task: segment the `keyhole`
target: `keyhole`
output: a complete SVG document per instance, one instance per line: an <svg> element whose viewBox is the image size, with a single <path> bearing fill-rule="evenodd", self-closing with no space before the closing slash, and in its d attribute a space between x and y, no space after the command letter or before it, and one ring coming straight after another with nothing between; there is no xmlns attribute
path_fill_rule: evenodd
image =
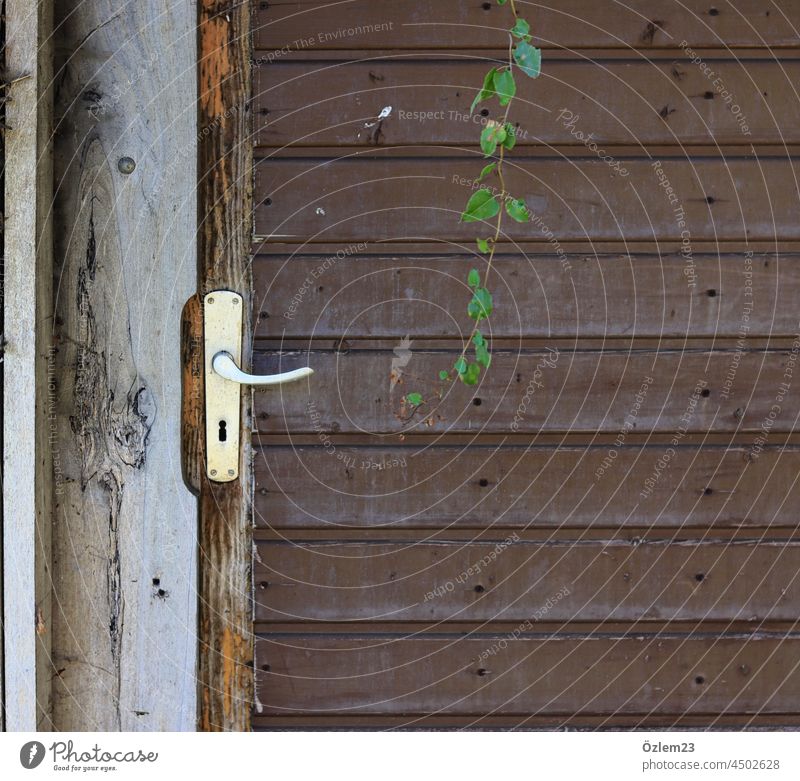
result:
<svg viewBox="0 0 800 781"><path fill-rule="evenodd" d="M226 442L227 438L226 423L224 420L219 420L219 429L218 436L219 442Z"/></svg>

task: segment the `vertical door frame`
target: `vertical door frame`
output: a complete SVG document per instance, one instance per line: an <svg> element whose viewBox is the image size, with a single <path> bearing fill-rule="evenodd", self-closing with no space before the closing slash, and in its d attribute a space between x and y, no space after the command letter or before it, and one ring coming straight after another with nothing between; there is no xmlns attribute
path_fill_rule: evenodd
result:
<svg viewBox="0 0 800 781"><path fill-rule="evenodd" d="M50 368L53 364L53 261L51 207L53 198L53 95L52 0L6 0L7 32L7 72L10 79L5 180L5 307L3 502L3 653L0 668L4 699L2 729L27 731L52 727L51 591L59 585L52 582L50 538L55 509L54 445L50 437ZM251 51L249 1L196 0L198 19L197 75L199 82L197 138L199 168L197 182L199 228L197 233L199 293L222 288L239 291L247 313L251 311L252 142L250 132ZM253 653L251 591L251 392L242 393L242 449L239 481L229 484L211 484L198 469L199 512L197 717L201 730L249 730L253 693ZM94 31L80 43L86 57L104 36ZM249 320L245 325L244 353L249 361L252 329ZM114 103L114 112L127 112L127 92ZM99 728L97 724L70 723L71 730ZM114 19L97 27L110 34ZM166 111L164 133L168 133L172 114ZM191 636L193 626L174 628ZM77 182L59 182L60 190ZM171 728L192 728L188 722ZM142 652L130 647L128 655Z"/></svg>
<svg viewBox="0 0 800 781"><path fill-rule="evenodd" d="M49 0L5 0L7 31L7 113L5 175L5 303L3 517L3 676L5 730L194 730L196 726L196 501L182 483L179 466L179 306L195 288L196 86L195 0L158 0L114 10L100 0L75 0L68 9Z"/></svg>
<svg viewBox="0 0 800 781"><path fill-rule="evenodd" d="M49 331L52 308L52 225L50 215L52 196L52 0L5 0L6 27L5 100L6 115L4 176L5 202L3 302L4 306L2 575L0 590L3 596L3 729L10 731L30 731L49 728L50 704L50 527L53 465L48 446L51 416Z"/></svg>
<svg viewBox="0 0 800 781"><path fill-rule="evenodd" d="M199 82L198 109L198 268L200 296L217 289L234 290L242 296L244 316L243 361L249 363L252 345L252 300L251 249L253 209L251 111L251 1L199 0L198 78ZM252 472L251 439L252 391L242 387L240 477L232 483L213 483L206 478L201 444L197 454L200 503L199 538L199 728L206 731L249 731L253 694L253 644L251 580L252 536Z"/></svg>

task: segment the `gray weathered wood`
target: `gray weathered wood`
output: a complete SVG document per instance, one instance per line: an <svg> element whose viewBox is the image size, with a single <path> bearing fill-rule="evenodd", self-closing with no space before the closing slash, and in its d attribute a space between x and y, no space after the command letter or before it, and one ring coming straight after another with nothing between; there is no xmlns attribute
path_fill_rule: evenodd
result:
<svg viewBox="0 0 800 781"><path fill-rule="evenodd" d="M196 287L196 73L195 10L193 0L151 0L141 3L65 0L57 7L58 75L56 170L57 321L58 435L64 481L56 502L54 525L54 723L61 730L192 730L196 724L196 501L182 482L180 452L180 311Z"/></svg>
<svg viewBox="0 0 800 781"><path fill-rule="evenodd" d="M51 45L52 7L50 1L31 4L30 0L8 0L5 4L7 44L6 53L7 110L6 114L5 215L4 337L7 342L4 359L3 436L3 603L6 730L17 731L45 730L50 727L50 594L49 585L51 480L56 451L49 446L48 341L52 300L52 235L49 214L52 191L52 166L49 146L52 127L52 50Z"/></svg>

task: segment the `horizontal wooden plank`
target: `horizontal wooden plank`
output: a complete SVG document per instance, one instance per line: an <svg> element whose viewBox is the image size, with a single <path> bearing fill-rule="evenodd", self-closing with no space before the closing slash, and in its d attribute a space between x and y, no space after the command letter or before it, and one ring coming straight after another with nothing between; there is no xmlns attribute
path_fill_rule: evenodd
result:
<svg viewBox="0 0 800 781"><path fill-rule="evenodd" d="M317 375L290 388L255 392L257 428L264 433L289 432L425 433L468 432L477 436L482 433L566 431L601 432L673 432L679 445L684 431L753 431L753 444L766 443L773 432L794 430L800 411L800 389L792 381L800 348L800 339L792 351L626 351L570 352L554 350L537 353L494 353L491 368L473 388L458 382L443 384L441 401L437 395L437 373L452 366L460 354L455 351L426 352L422 350L327 352L255 353L255 372L263 374L311 365ZM411 411L401 403L404 392L420 389L426 396L423 404Z"/></svg>
<svg viewBox="0 0 800 781"><path fill-rule="evenodd" d="M464 636L487 631L496 635L516 632L520 634L528 625L518 619L510 621L477 622L473 621L387 621L353 622L313 621L297 622L268 620L254 622L255 634L275 635L336 636L363 635L440 636L444 633ZM721 634L756 635L767 629L772 633L794 632L797 628L796 620L763 622L742 620L700 621L660 621L648 620L643 623L638 621L636 626L649 634L664 633L699 634L705 636L713 636ZM631 621L591 621L566 624L562 621L535 621L530 618L533 633L539 636L546 636L564 633L591 635L597 633L608 635L627 634L632 628Z"/></svg>
<svg viewBox="0 0 800 781"><path fill-rule="evenodd" d="M609 164L594 157L572 159L527 157L517 154L506 168L506 189L516 197L523 197L534 215L532 223L503 222L502 240L540 239L561 256L560 241L623 241L684 240L688 264L692 259L692 240L759 240L800 238L797 162L782 158L666 158L662 160L620 159L629 176L623 176ZM256 234L312 242L436 239L474 246L476 233L489 231L491 226L459 222L459 215L473 191L483 161L479 154L453 157L409 158L409 148L360 150L340 159L263 158L256 166Z"/></svg>
<svg viewBox="0 0 800 781"><path fill-rule="evenodd" d="M518 126L517 145L652 144L788 144L800 142L800 105L795 86L800 80L800 62L707 60L702 67L686 59L654 61L631 59L621 60L552 61L534 85L521 89L510 118ZM502 117L502 109L490 101L470 117L470 105L484 74L496 61L485 56L429 56L401 54L379 59L366 56L364 61L334 62L308 62L278 61L255 69L256 144L271 147L433 144L476 145L481 128L489 119ZM386 106L391 110L382 122L376 119Z"/></svg>
<svg viewBox="0 0 800 781"><path fill-rule="evenodd" d="M484 433L476 440L474 433L456 432L447 434L422 432L398 437L399 443L421 447L430 446L470 447L474 446L531 447L584 447L589 443L602 446L616 443L619 433L605 432L593 432L589 438L585 432L572 432L568 433L548 431L531 432L504 432ZM730 432L712 432L688 432L683 439L683 444L693 446L750 447L753 433L748 431ZM261 447L283 447L320 446L319 432L309 432L297 434L285 431L273 434L254 432ZM338 447L376 446L377 441L374 434L345 432L341 434L326 434L327 440ZM669 432L630 432L626 440L626 444L638 446L646 443L655 446L667 445L673 437ZM800 431L775 433L769 435L770 447L800 447Z"/></svg>
<svg viewBox="0 0 800 781"><path fill-rule="evenodd" d="M530 638L499 635L419 639L399 637L342 638L338 637L264 636L257 641L256 652L258 699L263 714L301 715L306 714L513 714L517 715L794 713L800 693L800 638L795 634L773 636L766 634L753 637L657 636L566 636Z"/></svg>
<svg viewBox="0 0 800 781"><path fill-rule="evenodd" d="M663 446L509 447L350 447L333 443L328 447L271 447L255 451L255 522L259 528L340 530L350 528L388 532L412 528L477 529L630 528L707 528L797 525L800 502L800 450L766 448L754 459L746 448L680 447L645 499L641 495L663 452Z"/></svg>
<svg viewBox="0 0 800 781"><path fill-rule="evenodd" d="M577 255L570 258L571 273L565 273L557 255L531 256L497 253L489 283L496 304L491 326L494 337L589 338L624 337L692 338L795 335L799 326L794 303L800 299L800 255L749 254L695 255L694 282L690 287L685 258L675 255ZM254 268L256 338L350 339L366 336L396 338L399 329L413 338L460 337L467 291L465 284L470 267L485 268L485 259L479 255L378 256L342 245L337 253L255 259Z"/></svg>
<svg viewBox="0 0 800 781"><path fill-rule="evenodd" d="M742 338L734 335L697 337L685 336L614 337L602 336L589 338L559 337L512 337L494 338L492 345L495 352L500 353L513 351L521 354L538 353L550 349L563 351L588 352L602 350L629 351L656 350L661 352L691 350L735 351L744 345L751 351L783 351L792 349L796 338L791 336ZM377 339L366 336L341 338L306 336L290 337L283 335L279 337L258 339L257 349L269 352L300 349L321 350L332 350L338 352L362 352L393 351L398 345L399 339L386 337ZM455 335L432 338L410 338L412 348L427 352L448 351L461 346L460 337Z"/></svg>
<svg viewBox="0 0 800 781"><path fill-rule="evenodd" d="M624 3L599 3L588 0L553 0L543 3L518 3L520 13L530 21L535 44L573 48L585 47L648 48L655 46L679 47L684 39L695 47L772 46L797 46L800 11L794 3L766 4L757 0L737 0L733 6L727 2L710 3L706 0L629 0ZM277 56L283 51L351 48L355 49L386 48L410 49L420 47L457 48L461 47L496 48L505 45L511 14L507 9L477 0L440 2L422 7L413 0L395 0L390 5L367 0L324 2L316 0L281 0L256 4L258 11L254 23L255 46Z"/></svg>
<svg viewBox="0 0 800 781"><path fill-rule="evenodd" d="M800 731L800 715L793 714L705 715L648 714L636 715L612 715L516 716L488 715L468 716L429 714L406 717L402 715L341 714L311 715L272 714L262 716L256 713L253 717L253 731L257 732L274 730L290 731L368 731L401 730L406 732L439 730L490 731L521 731L526 732L563 730L573 732L640 731L657 729L667 732L703 729L717 731Z"/></svg>
<svg viewBox="0 0 800 781"><path fill-rule="evenodd" d="M357 622L362 632L371 621L488 621L518 621L530 632L540 620L571 622L599 621L800 620L800 542L776 539L734 543L699 540L650 541L558 539L547 542L526 542L513 534L490 541L382 543L348 542L323 543L263 542L258 545L255 567L256 621L326 621Z"/></svg>
<svg viewBox="0 0 800 781"><path fill-rule="evenodd" d="M295 257L302 253L333 255L345 249L341 242L326 243L318 242L305 249L294 241L266 240L261 239L251 242L251 255L267 258ZM446 250L441 242L427 241L363 242L364 246L355 250L363 256L414 255L441 257ZM800 240L760 241L747 242L746 246L755 254L800 254ZM596 255L620 255L619 242L576 242L569 245L570 253ZM637 242L634 254L659 254L665 257L681 252L681 241L659 241ZM554 254L539 242L526 240L514 244L518 252L532 256ZM692 244L698 255L720 253L719 241L698 240ZM742 252L742 244L738 247L731 241L724 254ZM502 255L503 250L499 249L497 254Z"/></svg>

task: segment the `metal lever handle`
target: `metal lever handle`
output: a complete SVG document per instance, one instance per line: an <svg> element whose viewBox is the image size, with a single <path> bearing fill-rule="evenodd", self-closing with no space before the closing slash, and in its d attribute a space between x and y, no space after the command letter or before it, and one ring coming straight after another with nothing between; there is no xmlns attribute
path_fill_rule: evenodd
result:
<svg viewBox="0 0 800 781"><path fill-rule="evenodd" d="M313 369L307 367L281 373L269 375L253 375L242 371L237 365L229 353L222 351L215 354L212 361L212 368L217 374L226 379L236 383L260 386L275 386L295 381L313 375Z"/></svg>

